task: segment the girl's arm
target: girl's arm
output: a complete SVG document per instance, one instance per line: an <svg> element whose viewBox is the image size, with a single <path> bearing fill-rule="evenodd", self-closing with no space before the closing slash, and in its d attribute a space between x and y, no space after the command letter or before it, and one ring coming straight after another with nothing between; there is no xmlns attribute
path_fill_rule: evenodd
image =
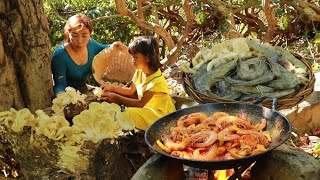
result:
<svg viewBox="0 0 320 180"><path fill-rule="evenodd" d="M122 87L106 85L102 85L101 87L103 91L103 93L112 92L119 94L123 96L131 97L136 91L136 85L135 87L134 83L131 83L130 87Z"/></svg>
<svg viewBox="0 0 320 180"><path fill-rule="evenodd" d="M152 91L146 91L141 99L135 99L126 97L119 94L114 93L110 92L108 92L102 95L101 99L107 102L111 103L115 103L120 105L123 104L128 107L141 107L141 108L145 106L153 96L156 93Z"/></svg>

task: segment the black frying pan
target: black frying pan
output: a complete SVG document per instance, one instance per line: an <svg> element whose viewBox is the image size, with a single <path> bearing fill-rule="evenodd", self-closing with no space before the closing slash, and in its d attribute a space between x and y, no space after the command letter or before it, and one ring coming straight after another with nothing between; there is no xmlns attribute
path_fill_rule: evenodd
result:
<svg viewBox="0 0 320 180"><path fill-rule="evenodd" d="M287 118L273 108L276 106L276 102L274 102L272 109L261 106L257 104L264 100L259 100L252 104L234 103L214 103L204 104L183 109L177 111L167 115L159 119L151 125L148 128L145 133L145 138L146 142L151 148L165 156L175 159L186 165L198 168L215 170L224 169L229 169L239 167L245 164L252 163L265 155L269 152L282 144L290 137L291 131L291 126ZM251 119L253 124L261 123L261 118L263 117L267 119L267 128L266 130L270 132L272 139L270 146L266 151L256 154L248 156L241 158L232 159L228 160L212 160L208 161L198 160L193 160L176 157L169 154L163 151L156 143L157 140L160 139L161 134L169 132L170 127L176 126L177 120L181 116L196 112L203 112L209 115L209 116L216 112L221 111L229 113L230 115L234 115L239 114L240 110L244 110L248 115Z"/></svg>

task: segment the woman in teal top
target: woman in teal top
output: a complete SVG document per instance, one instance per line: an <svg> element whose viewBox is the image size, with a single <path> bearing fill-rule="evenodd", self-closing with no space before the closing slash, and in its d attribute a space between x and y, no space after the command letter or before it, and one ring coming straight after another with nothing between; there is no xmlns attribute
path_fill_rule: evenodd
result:
<svg viewBox="0 0 320 180"><path fill-rule="evenodd" d="M67 86L73 87L83 93L87 91L86 83L91 72L92 62L94 57L101 51L105 48L109 47L109 44L101 44L91 38L92 29L92 25L91 21L87 16L83 15L75 15L70 17L66 23L64 30L64 43L56 48L53 53L51 67L53 75L54 83L54 91L56 96L59 93L64 92Z"/></svg>
<svg viewBox="0 0 320 180"><path fill-rule="evenodd" d="M91 73L92 62L95 55L105 48L109 47L108 43L104 45L100 44L91 38L87 46L88 55L88 59L86 64L80 65L75 63L68 53L64 45L58 46L53 53L52 62L52 67L53 76L55 84L54 88L55 94L60 92L64 92L67 86L73 87L82 91L82 89L86 87L86 82L88 78Z"/></svg>

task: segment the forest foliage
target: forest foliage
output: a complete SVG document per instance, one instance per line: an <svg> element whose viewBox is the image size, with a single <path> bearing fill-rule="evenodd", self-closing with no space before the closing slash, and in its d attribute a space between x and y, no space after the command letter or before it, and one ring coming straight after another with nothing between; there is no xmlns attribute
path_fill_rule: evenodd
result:
<svg viewBox="0 0 320 180"><path fill-rule="evenodd" d="M180 0L176 1L164 0L138 0L134 1L126 0L44 0L44 8L49 22L50 30L49 35L53 48L63 40L62 34L65 20L69 17L77 13L85 14L92 19L94 28L93 37L101 43L111 43L115 41L121 41L126 45L136 36L147 34L158 34L160 38L160 44L162 48L162 57L170 56L175 51L179 54L184 49L193 45L198 46L203 46L227 39L237 37L252 37L257 38L274 45L278 45L288 47L293 44L296 48L301 45L302 49L293 49L316 61L319 57L320 31L320 9L319 1L313 0L304 1L300 0L293 1L287 0L211 0ZM171 60L171 65L178 59ZM186 8L192 9L189 12ZM171 42L174 46L170 46Z"/></svg>

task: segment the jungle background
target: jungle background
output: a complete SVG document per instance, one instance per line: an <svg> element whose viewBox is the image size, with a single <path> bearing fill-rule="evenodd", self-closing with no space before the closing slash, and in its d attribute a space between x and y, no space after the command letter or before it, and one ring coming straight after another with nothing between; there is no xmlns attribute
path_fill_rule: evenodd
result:
<svg viewBox="0 0 320 180"><path fill-rule="evenodd" d="M320 11L319 2L315 0L304 1L268 0L263 1L259 0L232 0L222 1L218 0L210 1L201 0L181 1L161 1L149 0L126 1L125 7L122 1L95 1L91 0L81 1L74 0L54 1L48 1L44 0L44 9L50 26L49 33L52 49L63 40L62 31L66 19L76 13L82 13L87 15L92 19L94 27L93 37L100 42L111 43L115 41L121 41L128 44L134 37L145 34L155 34L161 37L160 42L163 48L162 55L162 59L169 55L168 51L173 49L172 43L179 49L186 49L187 45L196 45L199 47L209 45L228 38L253 36L273 45L278 45L292 48L293 45L304 47L302 49L292 49L299 52L304 56L318 58L318 47L320 39L319 22L320 18L319 11ZM175 59L167 63L170 65L178 60Z"/></svg>
<svg viewBox="0 0 320 180"><path fill-rule="evenodd" d="M63 40L63 28L66 20L71 16L78 13L85 14L93 20L93 38L102 43L111 43L115 41L121 41L127 46L135 36L146 35L156 35L159 39L161 54L165 67L169 67L175 63L184 55L191 59L199 49L227 39L239 37L253 37L265 42L283 47L291 52L298 53L312 64L314 72L319 70L318 64L320 60L320 5L318 0L200 0L186 0L182 1L160 0L138 0L134 1L114 0L19 0L1 0L0 5L0 70L1 74L0 81L0 112L12 108L20 109L26 106L33 111L50 106L52 98L52 80L50 80L50 63L52 50ZM17 162L11 157L13 153L10 149L2 148L3 153L0 157L2 172L8 177L22 177L21 173ZM39 53L39 49L43 53L37 57L32 53Z"/></svg>
<svg viewBox="0 0 320 180"><path fill-rule="evenodd" d="M210 45L226 39L238 37L254 37L271 44L281 46L304 57L318 68L316 62L319 57L319 43L320 35L319 28L320 14L319 1L313 0L305 1L299 0L295 1L287 0L229 0L225 1L219 0L211 1L195 0L173 1L151 1L144 0L130 1L118 0L112 1L76 0L50 1L44 0L30 1L13 0L15 1L1 1L1 20L1 55L2 72L4 76L0 77L1 87L1 97L5 97L0 103L0 110L7 110L12 107L19 109L27 107L32 111L50 106L52 97L52 83L50 64L52 51L63 39L62 34L65 20L77 13L83 13L92 18L94 28L93 37L101 43L112 43L116 41L122 41L126 46L135 37L141 35L157 35L161 48L161 55L165 67L169 67L180 59L185 53L189 59L202 47Z"/></svg>

